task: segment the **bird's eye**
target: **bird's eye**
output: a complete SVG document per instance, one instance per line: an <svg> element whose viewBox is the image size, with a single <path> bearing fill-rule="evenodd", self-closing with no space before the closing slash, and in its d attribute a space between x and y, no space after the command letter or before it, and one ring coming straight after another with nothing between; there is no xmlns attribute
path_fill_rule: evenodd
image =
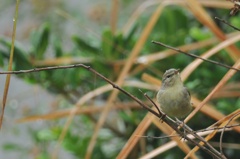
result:
<svg viewBox="0 0 240 159"><path fill-rule="evenodd" d="M171 76L172 75L168 75L167 78L170 78Z"/></svg>

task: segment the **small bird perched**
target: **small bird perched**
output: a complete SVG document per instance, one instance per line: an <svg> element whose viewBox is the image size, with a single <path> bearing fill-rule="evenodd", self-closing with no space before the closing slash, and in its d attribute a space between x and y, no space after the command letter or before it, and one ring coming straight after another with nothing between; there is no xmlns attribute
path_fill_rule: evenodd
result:
<svg viewBox="0 0 240 159"><path fill-rule="evenodd" d="M192 109L192 106L190 101L191 99L190 95L187 89L183 84L180 77L179 70L173 68L168 70L164 73L162 81L162 85L157 95L157 100L160 105L161 110L167 115L171 117L179 118L180 119L185 117L189 114Z"/></svg>

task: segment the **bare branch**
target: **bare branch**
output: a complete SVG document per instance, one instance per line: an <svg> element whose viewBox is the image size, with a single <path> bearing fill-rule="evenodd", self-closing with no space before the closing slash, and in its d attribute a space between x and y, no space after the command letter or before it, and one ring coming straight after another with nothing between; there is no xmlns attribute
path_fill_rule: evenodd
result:
<svg viewBox="0 0 240 159"><path fill-rule="evenodd" d="M214 152L214 154L218 154L217 155L222 157L220 158L226 159L226 157L221 155L221 153L220 153L211 145L202 137L198 135L189 127L185 124L183 124L184 131L185 129L188 133L189 131L189 134L193 135L194 137L198 139L206 145L208 146L208 148L212 151L210 152Z"/></svg>
<svg viewBox="0 0 240 159"><path fill-rule="evenodd" d="M196 55L185 52L179 49L165 44L160 42L154 41L152 41L152 43L163 46L164 47L174 50L178 52L186 55L192 57L200 59L204 61L218 65L226 68L231 69L238 71L240 71L240 69L229 66L225 64L222 64L222 63L207 59L201 57Z"/></svg>
<svg viewBox="0 0 240 159"><path fill-rule="evenodd" d="M232 25L226 21L220 18L216 17L214 18L218 20L221 22L226 24L234 29L238 31L240 31L240 29Z"/></svg>
<svg viewBox="0 0 240 159"><path fill-rule="evenodd" d="M173 137L179 137L179 135L175 135L163 136L156 137L154 136L148 136L134 135L137 137L146 138L157 139L161 139Z"/></svg>
<svg viewBox="0 0 240 159"><path fill-rule="evenodd" d="M215 127L203 129L195 131L195 133L199 132L203 132L211 130L221 130L225 128L226 129L230 129L234 127L240 126L240 124L235 124L231 125L227 126L227 125L223 127Z"/></svg>
<svg viewBox="0 0 240 159"><path fill-rule="evenodd" d="M160 111L159 107L157 106L155 102L153 102L151 98L145 93L144 92L144 96L154 105L157 110L159 114L158 118L159 116L160 120L165 114L164 113ZM138 90L142 93L143 93L140 89Z"/></svg>
<svg viewBox="0 0 240 159"><path fill-rule="evenodd" d="M240 114L240 113L239 113L235 114L235 115L231 117L222 130L220 138L220 151L223 156L224 156L222 148L222 141L224 132L226 127L234 118Z"/></svg>
<svg viewBox="0 0 240 159"><path fill-rule="evenodd" d="M61 66L48 67L40 68L36 68L28 70L12 71L4 71L0 72L0 74L18 74L36 72L50 70L61 69L65 69L81 67L87 70L88 70L104 80L113 86L113 88L117 89L135 101L145 109L152 113L154 115L159 118L162 114L158 114L162 112L156 112L145 104L140 100L136 97L126 91L107 78L90 67L83 64L77 64L73 65ZM177 124L171 120L170 120L167 118L161 118L161 119L179 134L181 135L179 136L184 136L186 140L187 140L197 146L210 155L215 158L224 159L225 159L225 157L221 155L218 151L213 148L207 143L206 144L208 147L203 146L196 141L184 135L184 133L179 130ZM192 130L187 130L198 139L203 142L207 142L199 136L200 135L195 134ZM151 99L150 101L153 103L154 103ZM155 106L157 105L155 104L154 104Z"/></svg>

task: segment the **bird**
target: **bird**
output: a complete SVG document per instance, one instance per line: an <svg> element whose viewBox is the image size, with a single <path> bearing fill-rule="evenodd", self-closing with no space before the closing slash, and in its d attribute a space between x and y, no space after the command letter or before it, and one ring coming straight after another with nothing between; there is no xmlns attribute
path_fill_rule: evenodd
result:
<svg viewBox="0 0 240 159"><path fill-rule="evenodd" d="M162 80L162 84L160 89L157 94L157 102L160 104L160 108L167 116L176 118L177 119L182 119L188 115L191 111L192 110L191 97L189 92L185 86L184 86L180 76L179 69L176 69L172 68L167 70L166 71L163 76Z"/></svg>

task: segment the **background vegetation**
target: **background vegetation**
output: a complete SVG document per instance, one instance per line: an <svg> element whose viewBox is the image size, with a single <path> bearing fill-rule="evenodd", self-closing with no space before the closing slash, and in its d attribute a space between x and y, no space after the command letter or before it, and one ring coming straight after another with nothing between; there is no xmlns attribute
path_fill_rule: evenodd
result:
<svg viewBox="0 0 240 159"><path fill-rule="evenodd" d="M239 91L239 82L240 76L238 72L232 76L228 75L229 70L225 68L205 62L198 65L193 61L197 60L151 43L152 40L159 41L172 46L179 47L191 53L198 55L208 54L208 51L239 35L235 30L213 18L218 17L225 19L236 27L240 27L239 16L228 16L233 4L226 1L191 1L144 1L140 3L132 1L121 1L113 0L110 5L95 4L88 16L79 10L70 11L64 7L64 2L59 3L49 2L32 2L42 19L42 23L33 28L23 43L17 37L14 54L13 69L20 70L43 67L83 63L90 66L109 79L115 82L127 91L150 105L139 89L147 93L153 100L160 85L160 80L165 70L171 68L180 68L182 72L182 78L192 94L194 107L198 107L216 86L223 81L223 77L228 76L228 82L223 84L213 95L204 106L187 124L194 130L204 129L240 108ZM113 89L105 82L89 71L81 68L72 68L59 70L43 71L35 73L16 75L20 79L32 85L38 85L54 95L56 106L48 112L40 113L34 108L21 116L16 124L31 123L28 127L29 136L28 140L33 141L36 150L33 154L31 148L26 148L23 141L22 145L18 145L13 142L3 143L2 148L6 153L19 151L21 156L40 159L61 158L58 154L59 146L73 158L141 158L183 158L187 154L179 144L164 151L157 151L157 148L166 146L173 139L169 138L163 139L144 138L138 136L162 136L171 135L164 132L167 128L158 126L162 124L158 119L154 119L143 109L122 93L113 93ZM224 154L230 159L236 158L240 155L239 126L232 130L224 133L223 142ZM234 44L218 51L210 59L229 65L238 64L240 55L238 49L239 43L234 41ZM11 40L6 36L0 36L0 64L3 69L7 69L11 46ZM215 147L219 147L220 134L216 134L209 142ZM33 129L32 124L44 119L45 127L40 129ZM200 150L195 153L200 158L209 158L209 155ZM93 152L88 152L90 143L94 144ZM21 14L24 8L19 8L19 24L21 21ZM73 27L68 28L69 22ZM96 29L96 24L101 26ZM189 145L190 149L195 145ZM155 149L157 153L153 154Z"/></svg>

